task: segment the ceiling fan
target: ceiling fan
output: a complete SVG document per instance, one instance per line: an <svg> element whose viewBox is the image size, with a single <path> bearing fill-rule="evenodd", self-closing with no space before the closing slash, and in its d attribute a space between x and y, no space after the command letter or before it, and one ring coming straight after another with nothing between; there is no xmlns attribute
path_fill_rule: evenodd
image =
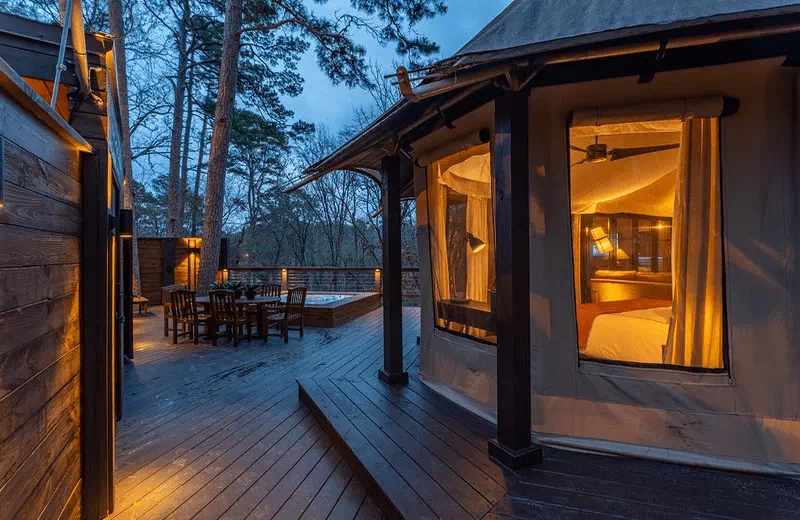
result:
<svg viewBox="0 0 800 520"><path fill-rule="evenodd" d="M599 163L618 160L646 154L675 149L680 147L680 143L644 147L618 148L609 150L607 144L599 143L598 136L595 136L595 143L588 145L586 149L574 145L570 145L570 149L587 154L584 159L570 166L574 166L586 163Z"/></svg>

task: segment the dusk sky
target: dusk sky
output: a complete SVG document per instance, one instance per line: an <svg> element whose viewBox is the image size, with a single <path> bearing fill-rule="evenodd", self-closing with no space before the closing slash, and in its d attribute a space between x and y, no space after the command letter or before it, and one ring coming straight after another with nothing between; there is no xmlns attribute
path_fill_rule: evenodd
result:
<svg viewBox="0 0 800 520"><path fill-rule="evenodd" d="M318 69L314 52L309 50L300 65L300 72L306 80L303 94L296 98L285 98L286 106L295 112L295 117L310 122L325 124L332 128L338 128L352 120L353 107L370 104L369 94L359 89L350 89L343 85L333 86L328 78ZM454 53L507 6L511 0L447 0L448 13L419 25L418 30L439 44L442 58ZM405 59L396 55L393 46L382 47L366 35L358 35L357 40L368 50L368 60L379 63L388 73L392 71L392 62L407 63ZM349 0L331 0L326 4L320 6L314 5L313 9L320 14L329 15L338 11L349 10Z"/></svg>

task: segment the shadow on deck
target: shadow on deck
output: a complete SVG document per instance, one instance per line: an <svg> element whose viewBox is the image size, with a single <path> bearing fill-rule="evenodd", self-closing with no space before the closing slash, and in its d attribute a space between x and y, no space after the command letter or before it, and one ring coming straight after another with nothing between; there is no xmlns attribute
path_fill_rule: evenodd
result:
<svg viewBox="0 0 800 520"><path fill-rule="evenodd" d="M488 457L486 442L496 434L494 426L448 401L421 383L412 363L409 386L387 386L371 371L355 371L340 377L321 374L298 381L301 401L308 404L388 518L500 519L505 518L727 518L800 518L800 481L704 469L631 458L599 455L545 447L543 463L515 473Z"/></svg>

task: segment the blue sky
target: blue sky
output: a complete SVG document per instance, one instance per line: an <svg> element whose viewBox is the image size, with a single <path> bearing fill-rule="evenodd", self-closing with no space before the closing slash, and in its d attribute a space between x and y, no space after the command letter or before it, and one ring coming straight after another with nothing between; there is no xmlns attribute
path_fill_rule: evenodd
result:
<svg viewBox="0 0 800 520"><path fill-rule="evenodd" d="M303 59L299 67L299 71L305 79L303 94L296 98L288 98L284 100L287 107L295 112L296 118L315 123L323 123L332 128L338 128L350 121L355 107L369 104L371 100L366 92L356 89L350 89L343 85L333 86L330 81L318 68L313 51L309 51ZM439 44L443 58L453 54L508 5L511 0L447 0L448 13L419 25L418 30ZM393 62L406 63L404 59L396 55L392 46L383 47L365 35L357 35L356 39L367 48L369 60L379 63L387 72L391 72ZM332 0L321 6L314 5L313 9L320 14L329 15L338 11L350 11L350 0Z"/></svg>

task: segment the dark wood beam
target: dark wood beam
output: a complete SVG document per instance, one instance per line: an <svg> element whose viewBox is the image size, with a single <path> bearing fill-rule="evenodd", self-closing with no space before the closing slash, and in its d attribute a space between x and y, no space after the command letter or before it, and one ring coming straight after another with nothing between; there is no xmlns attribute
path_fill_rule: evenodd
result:
<svg viewBox="0 0 800 520"><path fill-rule="evenodd" d="M124 356L130 360L134 360L133 323L133 296L132 239L122 239L123 271L123 281L124 307L123 311L124 319L123 348Z"/></svg>
<svg viewBox="0 0 800 520"><path fill-rule="evenodd" d="M528 123L528 94L524 92L504 92L495 101L495 137L492 157L495 174L496 237L495 252L497 298L496 318L498 342L497 349L497 400L498 436L489 443L489 454L513 469L523 467L542 461L542 449L531 442L530 307L529 303L530 281Z"/></svg>
<svg viewBox="0 0 800 520"><path fill-rule="evenodd" d="M83 201L82 263L81 290L81 417L83 514L86 519L105 518L113 509L113 451L115 417L113 397L114 373L113 354L109 340L114 320L109 304L111 257L109 230L109 215L107 191L108 157L106 150L100 150L97 154L84 156L82 171Z"/></svg>
<svg viewBox="0 0 800 520"><path fill-rule="evenodd" d="M408 375L403 366L402 310L401 233L401 193L403 176L413 172L413 164L408 160L395 155L382 159L383 229L383 291L384 367L377 375L388 384L408 384Z"/></svg>

